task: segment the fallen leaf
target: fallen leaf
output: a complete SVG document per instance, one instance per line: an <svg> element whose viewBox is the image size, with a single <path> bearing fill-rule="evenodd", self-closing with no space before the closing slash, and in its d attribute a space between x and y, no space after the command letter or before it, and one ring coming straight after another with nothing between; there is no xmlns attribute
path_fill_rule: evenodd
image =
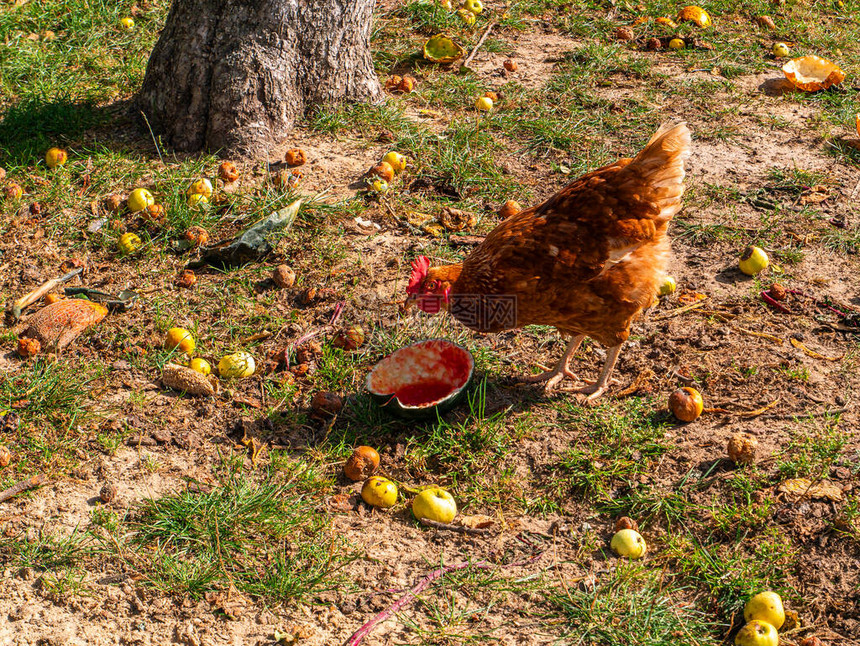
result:
<svg viewBox="0 0 860 646"><path fill-rule="evenodd" d="M798 478L784 481L778 488L780 492L784 493L834 501L840 501L842 498L842 489L828 480L822 480L813 484L812 481L806 478Z"/></svg>

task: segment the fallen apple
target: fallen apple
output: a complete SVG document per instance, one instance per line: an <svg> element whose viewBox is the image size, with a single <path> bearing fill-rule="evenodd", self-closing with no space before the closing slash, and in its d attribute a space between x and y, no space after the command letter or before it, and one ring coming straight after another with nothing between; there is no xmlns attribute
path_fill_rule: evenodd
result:
<svg viewBox="0 0 860 646"><path fill-rule="evenodd" d="M185 288L191 288L197 283L197 277L193 270L183 268L177 276L175 282L178 287Z"/></svg>
<svg viewBox="0 0 860 646"><path fill-rule="evenodd" d="M683 39L678 38L674 38L669 41L669 48L675 50L680 50L685 48L685 43Z"/></svg>
<svg viewBox="0 0 860 646"><path fill-rule="evenodd" d="M135 25L134 20L130 17L124 17L120 19L120 24L124 29L128 30L132 30Z"/></svg>
<svg viewBox="0 0 860 646"><path fill-rule="evenodd" d="M749 246L743 252L739 261L739 267L740 271L747 275L753 276L758 274L769 267L769 259L765 251L756 246Z"/></svg>
<svg viewBox="0 0 860 646"><path fill-rule="evenodd" d="M219 167L219 176L224 182L229 183L236 181L239 177L239 172L235 164L231 161L223 161Z"/></svg>
<svg viewBox="0 0 860 646"><path fill-rule="evenodd" d="M622 529L614 534L611 540L610 545L611 549L620 556L632 559L639 559L647 552L647 546L645 540L635 529Z"/></svg>
<svg viewBox="0 0 860 646"><path fill-rule="evenodd" d="M189 208L201 208L207 206L209 202L208 198L204 194L196 193L189 196L187 201Z"/></svg>
<svg viewBox="0 0 860 646"><path fill-rule="evenodd" d="M737 634L734 642L736 646L778 646L779 639L777 629L772 625L763 621L754 620L746 624Z"/></svg>
<svg viewBox="0 0 860 646"><path fill-rule="evenodd" d="M331 342L333 346L339 348L352 351L364 344L366 334L361 326L353 325L340 329Z"/></svg>
<svg viewBox="0 0 860 646"><path fill-rule="evenodd" d="M371 169L370 174L372 176L381 178L387 182L391 182L394 177L394 169L388 162L382 161Z"/></svg>
<svg viewBox="0 0 860 646"><path fill-rule="evenodd" d="M61 165L65 164L68 158L68 153L64 150L59 148L53 147L46 152L45 161L48 168L53 169Z"/></svg>
<svg viewBox="0 0 860 646"><path fill-rule="evenodd" d="M417 83L414 77L407 75L402 78L398 84L396 89L400 92L405 93L411 93L414 89Z"/></svg>
<svg viewBox="0 0 860 646"><path fill-rule="evenodd" d="M272 275L272 279L276 286L280 288L290 288L295 284L296 276L295 271L287 265L283 264L275 268Z"/></svg>
<svg viewBox="0 0 860 646"><path fill-rule="evenodd" d="M476 21L476 14L472 12L465 9L461 9L457 11L457 14L463 22L470 26L474 25Z"/></svg>
<svg viewBox="0 0 860 646"><path fill-rule="evenodd" d="M463 8L475 14L480 14L483 10L483 5L481 0L464 0Z"/></svg>
<svg viewBox="0 0 860 646"><path fill-rule="evenodd" d="M184 238L195 247L205 246L209 240L209 234L202 226L191 226L184 234Z"/></svg>
<svg viewBox="0 0 860 646"><path fill-rule="evenodd" d="M141 211L141 218L154 225L162 225L165 221L165 210L163 206L159 204L151 204Z"/></svg>
<svg viewBox="0 0 860 646"><path fill-rule="evenodd" d="M211 181L205 178L194 180L187 190L187 195L191 196L196 194L203 195L208 199L212 196L213 188Z"/></svg>
<svg viewBox="0 0 860 646"><path fill-rule="evenodd" d="M155 203L155 199L151 193L151 192L144 188L135 188L130 194L127 200L127 204L129 209L132 213L136 213Z"/></svg>
<svg viewBox="0 0 860 646"><path fill-rule="evenodd" d="M188 330L179 327L169 328L166 334L164 346L169 350L177 350L189 354L193 353L194 349L196 348L196 344L192 335Z"/></svg>
<svg viewBox="0 0 860 646"><path fill-rule="evenodd" d="M315 416L324 418L336 416L343 409L343 399L335 393L327 391L321 391L314 394L311 401L311 408Z"/></svg>
<svg viewBox="0 0 860 646"><path fill-rule="evenodd" d="M519 203L513 200L507 200L501 208L499 209L498 214L502 219L506 219L520 212L522 209Z"/></svg>
<svg viewBox="0 0 860 646"><path fill-rule="evenodd" d="M299 148L294 148L287 151L285 155L285 161L290 167L294 167L303 165L306 163L307 159L305 152Z"/></svg>
<svg viewBox="0 0 860 646"><path fill-rule="evenodd" d="M371 182L370 187L370 191L381 194L387 193L389 189L389 185L388 182L381 178L376 178Z"/></svg>
<svg viewBox="0 0 860 646"><path fill-rule="evenodd" d="M778 58L788 57L790 54L790 50L786 43L782 42L778 42L773 45L772 50L773 55Z"/></svg>
<svg viewBox="0 0 860 646"><path fill-rule="evenodd" d="M380 462L380 457L378 452L370 446L360 446L355 449L346 462L344 466L344 473L347 478L353 481L360 481L372 476L379 466Z"/></svg>
<svg viewBox="0 0 860 646"><path fill-rule="evenodd" d="M23 358L29 358L35 356L41 351L41 344L39 340L35 338L25 337L19 337L17 345L17 353Z"/></svg>
<svg viewBox="0 0 860 646"><path fill-rule="evenodd" d="M487 112L492 111L493 107L493 100L486 96L482 96L477 99L475 103L475 108L479 111L483 112Z"/></svg>
<svg viewBox="0 0 860 646"><path fill-rule="evenodd" d="M687 6L680 11L677 17L677 22L683 22L688 21L693 22L700 27L705 28L712 25L712 21L708 13L700 7L696 6Z"/></svg>
<svg viewBox="0 0 860 646"><path fill-rule="evenodd" d="M508 72L515 72L518 70L518 66L517 62L511 59L506 59L503 63L504 69Z"/></svg>
<svg viewBox="0 0 860 646"><path fill-rule="evenodd" d="M669 295L675 292L677 286L676 281L672 276L665 276L659 288L659 295L664 296Z"/></svg>
<svg viewBox="0 0 860 646"><path fill-rule="evenodd" d="M218 369L219 375L223 378L241 378L248 377L254 374L256 368L255 361L252 355L247 352L241 351L224 356L218 363Z"/></svg>
<svg viewBox="0 0 860 646"><path fill-rule="evenodd" d="M366 480L362 487L361 494L362 498L368 505L381 508L389 508L396 504L398 496L397 486L391 481L386 478L379 476L375 476Z"/></svg>
<svg viewBox="0 0 860 646"><path fill-rule="evenodd" d="M396 173L402 172L406 168L407 162L407 158L402 154L394 151L390 151L384 156L382 161L390 165Z"/></svg>
<svg viewBox="0 0 860 646"><path fill-rule="evenodd" d="M456 517L457 511L456 503L452 495L447 491L439 487L431 487L420 492L413 501L412 506L412 513L418 520L427 519L442 523L450 523Z"/></svg>
<svg viewBox="0 0 860 646"><path fill-rule="evenodd" d="M734 433L727 444L727 453L729 457L734 463L742 465L752 463L755 457L758 444L758 440L753 436L743 433Z"/></svg>
<svg viewBox="0 0 860 646"><path fill-rule="evenodd" d="M777 593L770 591L765 591L757 594L750 599L744 607L744 619L749 622L756 620L768 623L778 629L782 626L785 620L785 614L781 598Z"/></svg>
<svg viewBox="0 0 860 646"><path fill-rule="evenodd" d="M208 375L211 374L211 364L204 359L200 358L193 358L189 364L189 368L204 375Z"/></svg>
<svg viewBox="0 0 860 646"><path fill-rule="evenodd" d="M6 199L14 201L20 200L23 196L23 191L22 187L18 183L11 182L4 187L3 192Z"/></svg>
<svg viewBox="0 0 860 646"><path fill-rule="evenodd" d="M137 250L142 244L141 238L134 233L129 232L122 235L119 239L117 245L120 252L124 255L130 254Z"/></svg>
<svg viewBox="0 0 860 646"><path fill-rule="evenodd" d="M692 422L700 416L703 410L703 399L700 393L695 388L685 387L677 390L670 395L669 400L669 409L676 418L684 422Z"/></svg>

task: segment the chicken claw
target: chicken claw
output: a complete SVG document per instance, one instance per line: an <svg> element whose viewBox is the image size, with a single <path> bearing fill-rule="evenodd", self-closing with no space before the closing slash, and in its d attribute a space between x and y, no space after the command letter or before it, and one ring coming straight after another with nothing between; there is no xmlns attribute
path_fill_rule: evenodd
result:
<svg viewBox="0 0 860 646"><path fill-rule="evenodd" d="M574 380L578 380L577 376L569 369L569 363L573 355L580 346L584 338L584 335L579 335L572 338L568 344L564 354L554 369L545 372L537 375L530 375L519 377L516 380L521 383L537 383L546 382L543 389L548 393L554 389L567 377Z"/></svg>

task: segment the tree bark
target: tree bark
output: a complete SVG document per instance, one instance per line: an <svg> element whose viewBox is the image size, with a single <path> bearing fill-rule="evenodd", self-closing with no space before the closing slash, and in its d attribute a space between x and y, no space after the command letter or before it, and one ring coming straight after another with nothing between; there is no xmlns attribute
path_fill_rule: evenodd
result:
<svg viewBox="0 0 860 646"><path fill-rule="evenodd" d="M373 101L380 98L382 92L374 72L369 45L374 0L173 0L164 29L150 57L138 101L154 132L179 151L220 150L239 155L262 156L271 145L279 142L290 132L296 120L312 105L342 101Z"/></svg>

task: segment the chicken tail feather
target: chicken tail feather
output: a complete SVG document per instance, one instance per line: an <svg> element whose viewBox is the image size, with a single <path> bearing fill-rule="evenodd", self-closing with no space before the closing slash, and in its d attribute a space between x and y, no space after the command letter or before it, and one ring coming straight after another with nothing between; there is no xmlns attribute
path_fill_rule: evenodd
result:
<svg viewBox="0 0 860 646"><path fill-rule="evenodd" d="M627 168L635 173L636 181L644 188L646 193L643 197L657 205L660 210L655 220L661 225L671 219L681 208L681 200L684 190L683 180L685 176L684 163L690 157L691 133L685 123L664 123L651 138L645 148L633 160Z"/></svg>

